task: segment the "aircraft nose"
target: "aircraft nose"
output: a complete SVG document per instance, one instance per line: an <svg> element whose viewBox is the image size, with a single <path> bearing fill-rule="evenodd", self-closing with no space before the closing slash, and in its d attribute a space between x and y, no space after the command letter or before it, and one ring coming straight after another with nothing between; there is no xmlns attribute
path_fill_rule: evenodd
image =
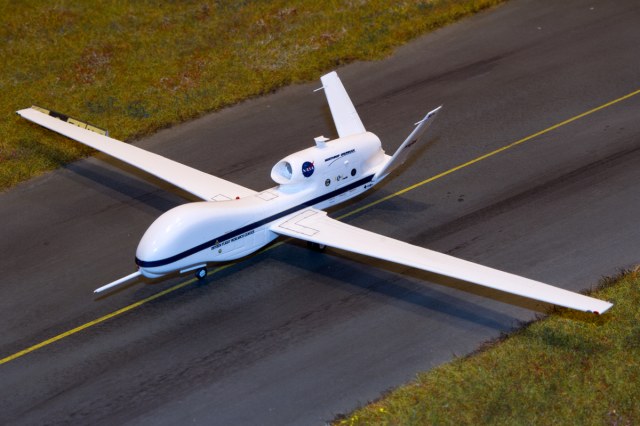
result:
<svg viewBox="0 0 640 426"><path fill-rule="evenodd" d="M167 271L162 270L165 263L161 257L157 240L149 239L145 239L144 236L137 247L135 261L138 266L141 273L148 278L157 278L166 274Z"/></svg>
<svg viewBox="0 0 640 426"><path fill-rule="evenodd" d="M172 241L171 236L163 234L156 235L152 232L147 231L139 243L136 252L136 264L142 268L158 268L170 264L174 253L172 251Z"/></svg>
<svg viewBox="0 0 640 426"><path fill-rule="evenodd" d="M198 241L203 233L201 222L201 208L209 203L189 203L169 210L156 219L147 230L139 242L136 252L136 262L139 267L150 269L152 273L166 273L179 267L176 263L189 255L194 245L194 241Z"/></svg>
<svg viewBox="0 0 640 426"><path fill-rule="evenodd" d="M157 240L153 240L148 238L143 237L140 242L137 248L136 253L136 263L140 266L145 266L146 263L153 262L158 260L158 253Z"/></svg>
<svg viewBox="0 0 640 426"><path fill-rule="evenodd" d="M185 225L184 208L180 206L166 212L156 219L147 230L139 242L136 252L136 263L142 267L156 267L169 262L169 259L182 249L179 239L184 230Z"/></svg>
<svg viewBox="0 0 640 426"><path fill-rule="evenodd" d="M141 268L145 268L146 272L156 274L163 274L182 269L202 262L211 243L211 230L215 227L218 216L214 215L219 208L213 203L199 202L197 203L190 203L176 207L166 212L155 220L147 230L141 239L136 252L136 263ZM196 256L200 253L200 257Z"/></svg>

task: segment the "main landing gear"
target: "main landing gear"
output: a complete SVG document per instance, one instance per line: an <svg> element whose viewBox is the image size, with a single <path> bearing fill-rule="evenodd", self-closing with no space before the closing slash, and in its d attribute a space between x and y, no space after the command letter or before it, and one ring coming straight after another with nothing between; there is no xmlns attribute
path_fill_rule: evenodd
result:
<svg viewBox="0 0 640 426"><path fill-rule="evenodd" d="M308 247L315 251L322 252L326 249L326 245L313 242L307 242Z"/></svg>
<svg viewBox="0 0 640 426"><path fill-rule="evenodd" d="M196 278L201 281L205 279L207 275L207 271L206 267L202 267L202 268L197 269L195 273Z"/></svg>

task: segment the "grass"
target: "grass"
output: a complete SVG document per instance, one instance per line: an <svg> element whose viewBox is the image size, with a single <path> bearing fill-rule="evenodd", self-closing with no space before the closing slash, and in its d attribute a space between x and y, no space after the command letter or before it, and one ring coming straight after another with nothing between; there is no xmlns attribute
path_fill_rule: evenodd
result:
<svg viewBox="0 0 640 426"><path fill-rule="evenodd" d="M467 357L457 359L430 372L419 375L415 382L393 391L378 401L336 421L337 425L458 424L530 424L631 425L640 423L640 267L605 282L593 296L612 301L616 305L602 317L559 308L545 319L534 322Z"/></svg>
<svg viewBox="0 0 640 426"><path fill-rule="evenodd" d="M113 137L128 141L255 96L271 92L282 86L316 79L324 72L351 61L380 59L390 54L393 48L419 35L505 0L433 0L411 1L353 0L318 2L314 0L194 1L168 2L150 0L131 2L109 0L44 2L37 0L14 2L0 0L0 54L4 61L0 73L0 190L89 154L88 149L31 125L14 114L16 110L36 104L68 114L108 129Z"/></svg>

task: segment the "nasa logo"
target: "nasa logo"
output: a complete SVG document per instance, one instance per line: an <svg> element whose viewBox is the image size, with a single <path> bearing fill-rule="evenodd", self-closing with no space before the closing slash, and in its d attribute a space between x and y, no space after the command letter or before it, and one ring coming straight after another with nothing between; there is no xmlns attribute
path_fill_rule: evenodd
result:
<svg viewBox="0 0 640 426"><path fill-rule="evenodd" d="M304 177L310 177L314 172L315 168L313 163L306 161L308 162L304 162L302 166L302 172Z"/></svg>

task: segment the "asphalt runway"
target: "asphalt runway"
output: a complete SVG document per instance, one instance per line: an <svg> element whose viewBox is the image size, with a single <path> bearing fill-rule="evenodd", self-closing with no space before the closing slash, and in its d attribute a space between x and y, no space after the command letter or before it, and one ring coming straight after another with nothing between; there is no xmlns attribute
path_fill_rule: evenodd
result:
<svg viewBox="0 0 640 426"><path fill-rule="evenodd" d="M0 356L4 359L42 342L49 344L0 365L0 424L19 424L321 424L413 378L415 374L475 350L481 343L533 318L546 307L437 276L330 249L323 253L312 252L302 243L286 242L209 276L204 286L182 276L155 283L140 282L105 297L94 298L92 289L134 271L134 248L148 225L164 211L185 201L184 194L101 155L30 181L0 195L0 325ZM345 218L346 222L416 244L573 290L589 289L602 277L638 263L640 194L640 95L630 97L558 127L550 128L640 89L640 5L635 1L593 2L516 1L420 38L384 61L352 64L338 71L367 128L380 136L386 149L392 153L424 113L441 104L445 105L429 133L431 140L418 158L373 192L331 212L335 218L543 130L547 132ZM325 99L315 83L285 89L138 141L137 145L257 190L272 186L268 175L273 164L291 152L310 146L317 135L335 136ZM186 285L96 324L91 322L180 284Z"/></svg>

